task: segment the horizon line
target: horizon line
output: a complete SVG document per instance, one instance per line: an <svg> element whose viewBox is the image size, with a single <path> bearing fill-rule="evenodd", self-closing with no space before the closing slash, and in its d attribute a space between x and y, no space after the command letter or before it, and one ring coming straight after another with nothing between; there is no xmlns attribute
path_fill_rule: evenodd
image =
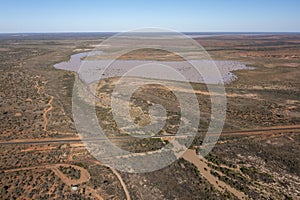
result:
<svg viewBox="0 0 300 200"><path fill-rule="evenodd" d="M59 34L76 33L121 33L125 32L126 34L126 31L54 31L52 32L0 32L0 34ZM300 33L300 31L178 31L178 33ZM168 33L167 31L165 32L143 32L146 33Z"/></svg>

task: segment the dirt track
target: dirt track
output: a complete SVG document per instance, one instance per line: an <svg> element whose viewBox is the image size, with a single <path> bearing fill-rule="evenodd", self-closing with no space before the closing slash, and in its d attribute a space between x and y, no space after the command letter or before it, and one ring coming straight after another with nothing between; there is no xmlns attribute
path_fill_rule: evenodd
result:
<svg viewBox="0 0 300 200"><path fill-rule="evenodd" d="M89 172L85 169L81 167L75 165L65 164L48 164L46 165L38 166L19 168L7 170L4 170L5 173L20 171L31 170L44 170L48 169L52 170L55 174L56 176L60 178L62 182L71 187L74 185L78 185L82 183L88 182L90 180L90 176ZM77 179L71 179L59 170L60 165L61 166L66 167L70 167L70 166L78 170L80 170L80 178L76 180ZM103 197L98 194L95 190L89 187L86 187L86 190L93 194L97 199L102 200L103 200Z"/></svg>
<svg viewBox="0 0 300 200"><path fill-rule="evenodd" d="M5 170L4 171L5 173L10 172L22 171L27 170L46 169L51 169L55 174L57 176L66 184L70 186L75 185L89 181L90 177L90 175L88 171L81 167L73 165L67 164L46 164L48 165L37 166L20 168ZM76 169L81 171L80 175L81 174L79 179L71 179L60 171L59 168L60 166L67 167L71 166L72 167Z"/></svg>
<svg viewBox="0 0 300 200"><path fill-rule="evenodd" d="M78 185L82 183L88 182L90 180L90 176L89 172L85 169L81 167L75 165L65 164L46 164L48 165L37 166L18 168L14 169L4 170L5 173L21 171L30 170L35 170L39 169L43 170L48 169L52 170L55 174L56 176L60 178L62 182L71 187L74 185ZM128 190L126 185L123 180L121 176L116 170L111 167L107 165L103 164L96 160L91 160L96 164L97 164L108 167L115 175L117 177L121 184L125 193L126 197L127 200L131 200L129 191ZM78 170L80 170L80 178L76 180L77 179L71 179L59 170L60 165L61 166L66 167L70 167L70 166ZM103 199L100 195L95 192L92 188L87 187L87 190L93 192L93 194L97 196L98 199Z"/></svg>
<svg viewBox="0 0 300 200"><path fill-rule="evenodd" d="M50 107L48 109L44 109L43 116L44 121L43 130L46 131L47 131L47 127L48 123L47 113L51 111L53 108L52 104L54 97L52 96L50 96L50 99L47 105Z"/></svg>
<svg viewBox="0 0 300 200"><path fill-rule="evenodd" d="M241 136L262 135L270 135L286 133L287 134L290 132L296 133L300 133L300 125L290 125L286 126L280 126L264 128L259 129L245 130L225 131L220 135L221 137L226 136ZM64 143L79 143L83 142L83 140L82 140L78 138L46 138L42 139L30 139L18 140L4 141L0 141L0 145L11 144L31 144ZM101 140L127 140L130 138L126 137L113 137L109 138L85 138L84 141L88 141ZM193 135L186 134L184 135L169 135L155 136L151 138L179 137L191 136ZM215 134L210 134L213 135Z"/></svg>
<svg viewBox="0 0 300 200"><path fill-rule="evenodd" d="M50 107L44 109L43 112L43 121L44 119L43 130L46 131L47 131L48 120L47 116L48 112L49 112L53 109L53 105L52 105L54 98L53 96L46 94L46 96L50 97L50 99L46 105ZM38 94L41 95L41 91L43 90L43 86L40 86L37 80L35 85L36 86L34 86L37 91ZM38 79L42 78L39 76L37 76Z"/></svg>
<svg viewBox="0 0 300 200"><path fill-rule="evenodd" d="M127 200L131 200L130 194L125 183L124 182L119 172L115 170L115 169L108 165L106 165L97 160L92 160L94 163L99 164L103 166L105 166L109 168L115 175L118 179L123 188L124 192L125 192L126 198Z"/></svg>
<svg viewBox="0 0 300 200"><path fill-rule="evenodd" d="M183 158L192 163L196 166L202 175L218 190L222 192L226 190L230 192L240 199L245 199L245 194L236 190L229 185L219 180L218 180L207 171L205 169L209 169L208 165L198 156L192 150L188 150L186 154L183 155ZM223 132L221 136L246 136L257 135L272 136L278 134L288 134L291 132L296 133L300 133L300 125L281 126L250 130L243 130L231 131ZM90 178L89 172L80 167L72 165L72 166L81 171L81 175L80 179L76 180L72 180L65 175L59 170L59 166L71 166L67 164L49 164L49 165L30 167L21 168L17 169L5 170L5 172L11 172L24 170L43 169L50 169L66 184L70 186L85 182L87 182ZM0 142L0 145L17 144L36 144L59 143L81 143L82 140L75 138L49 138L47 139L24 140L6 141ZM120 174L114 169L108 166L118 179L124 190L127 200L131 199L129 191ZM95 193L92 188L87 188L87 190L96 194L98 199L103 199L100 195ZM115 140L128 140L128 138L116 137L114 138L108 138ZM94 159L95 164L105 165ZM169 136L157 136L157 138L171 137ZM174 136L177 137L183 137L187 135ZM107 140L107 138L98 138L100 139ZM53 98L49 102L51 105ZM51 111L51 107L46 110ZM92 137L91 140L95 140Z"/></svg>

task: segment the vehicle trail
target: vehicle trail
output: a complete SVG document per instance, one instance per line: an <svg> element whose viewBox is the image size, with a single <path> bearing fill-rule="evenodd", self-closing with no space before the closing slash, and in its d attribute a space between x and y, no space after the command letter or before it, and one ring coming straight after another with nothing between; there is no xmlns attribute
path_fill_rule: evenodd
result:
<svg viewBox="0 0 300 200"><path fill-rule="evenodd" d="M118 179L121 185L122 186L125 193L126 197L127 200L131 200L130 194L125 183L122 178L119 172L115 170L115 169L108 165L104 164L97 160L91 160L95 163L109 168L115 175Z"/></svg>
<svg viewBox="0 0 300 200"><path fill-rule="evenodd" d="M52 96L50 96L50 99L47 105L50 107L47 109L45 108L43 112L43 117L44 121L43 130L46 131L47 131L47 127L48 123L47 113L51 111L53 108L52 102L53 102L54 97Z"/></svg>
<svg viewBox="0 0 300 200"><path fill-rule="evenodd" d="M268 137L276 135L284 134L288 135L293 134L300 134L300 125L290 125L286 126L279 126L271 127L260 129L238 130L227 131L223 131L220 137L241 136L256 136L254 135L260 136L260 135L264 136L268 136ZM2 145L7 145L16 144L14 145L23 144L33 144L56 143L81 143L85 141L98 141L102 140L106 141L107 139L112 140L120 141L124 140L128 140L131 138L127 137L112 137L104 138L106 137L100 138L101 137L95 138L89 138L81 139L77 137L71 137L73 138L67 137L69 138L54 138L32 139L22 139L6 141L0 141L1 146ZM167 135L155 136L151 138L159 138L164 139L170 137L184 137L193 136L195 135L187 134L177 135L173 135L169 134L171 135ZM213 133L210 135L214 135Z"/></svg>
<svg viewBox="0 0 300 200"><path fill-rule="evenodd" d="M75 185L78 185L89 181L90 180L90 176L89 172L85 169L81 167L75 165L67 164L46 164L46 165L27 167L18 168L14 169L4 170L5 173L22 171L31 170L44 170L49 169L54 172L55 175L59 178L60 178L63 183L71 187ZM80 178L78 179L72 179L70 178L62 172L59 169L60 166L67 167L71 167L80 170ZM97 191L93 189L88 186L86 186L86 190L88 191L99 200L103 200L104 198L100 195L99 195Z"/></svg>
<svg viewBox="0 0 300 200"><path fill-rule="evenodd" d="M45 93L46 96L50 97L50 99L47 104L48 108L45 108L43 111L43 118L44 122L43 127L43 131L47 131L48 120L47 115L53 108L52 102L53 104L54 97ZM40 86L38 81L36 81L34 86L37 91L37 92L41 97L41 91L45 88L42 86ZM38 78L42 78L39 76L35 77Z"/></svg>
<svg viewBox="0 0 300 200"><path fill-rule="evenodd" d="M35 166L29 167L25 167L12 169L4 170L5 173L21 171L29 170L44 169L49 169L53 171L57 177L58 177L66 184L70 186L80 184L89 181L90 177L90 176L89 172L85 169L81 167L75 165L67 164L47 164L45 165ZM71 167L80 170L80 178L78 179L71 179L59 170L60 165L61 166L66 167Z"/></svg>

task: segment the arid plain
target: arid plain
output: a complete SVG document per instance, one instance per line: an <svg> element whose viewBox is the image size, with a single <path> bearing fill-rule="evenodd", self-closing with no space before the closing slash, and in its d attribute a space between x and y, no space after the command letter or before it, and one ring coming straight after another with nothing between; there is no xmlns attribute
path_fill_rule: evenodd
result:
<svg viewBox="0 0 300 200"><path fill-rule="evenodd" d="M178 91L184 93L195 92L200 103L201 116L198 134L186 154L171 165L155 172L139 174L121 172L95 159L87 150L77 134L72 113L72 99L73 85L76 73L54 68L54 64L69 60L71 55L82 52L90 51L111 34L38 34L20 35L0 34L0 41L0 172L0 199L222 199L300 199L300 193L300 144L300 34L263 34L251 35L231 34L194 37L206 50L214 60L238 61L246 63L253 70L240 70L232 72L239 78L225 85L227 100L227 109L224 130L214 149L204 158L197 157L195 152L200 150L204 134L209 124L210 116L210 99L205 85L200 83L191 83L195 91L186 91L178 87ZM102 97L102 101L97 102L95 110L101 126L117 145L132 152L141 153L158 149L167 144L170 140L164 133L171 134L176 132L179 119L177 102L170 91L156 85L140 88L132 98L133 105L132 116L135 122L141 124L147 120L147 109L149 102L158 103L167 108L169 118L165 127L155 138L141 139L132 139L123 134L116 126L108 103L115 83L115 77L101 81L97 86L97 96ZM128 60L181 60L170 52L146 49L125 54L119 59Z"/></svg>

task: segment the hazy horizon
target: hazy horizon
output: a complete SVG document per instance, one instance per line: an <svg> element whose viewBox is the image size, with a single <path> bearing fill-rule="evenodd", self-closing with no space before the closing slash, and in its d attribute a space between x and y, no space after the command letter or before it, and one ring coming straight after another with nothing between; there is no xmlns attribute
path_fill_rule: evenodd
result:
<svg viewBox="0 0 300 200"><path fill-rule="evenodd" d="M39 33L82 32L121 32L146 27L157 27L182 32L300 32L300 26L299 22L300 14L297 9L300 7L300 2L295 0L275 2L270 0L262 1L256 0L249 2L234 0L228 2L215 0L211 1L199 1L191 0L187 2L165 0L167 1L159 1L155 0L150 2L140 1L135 0L128 2L116 0L112 1L81 1L77 0L69 1L39 1L35 0L21 1L14 0L6 1L0 0L2 9L0 16L0 33Z"/></svg>
<svg viewBox="0 0 300 200"><path fill-rule="evenodd" d="M235 32L229 31L213 31L215 32L207 31L181 31L178 33L191 34L216 34L299 34L300 32L300 31L245 31L241 32L239 31ZM1 35L21 34L115 34L125 32L127 31L62 31L58 32L52 31L54 32L0 32Z"/></svg>

